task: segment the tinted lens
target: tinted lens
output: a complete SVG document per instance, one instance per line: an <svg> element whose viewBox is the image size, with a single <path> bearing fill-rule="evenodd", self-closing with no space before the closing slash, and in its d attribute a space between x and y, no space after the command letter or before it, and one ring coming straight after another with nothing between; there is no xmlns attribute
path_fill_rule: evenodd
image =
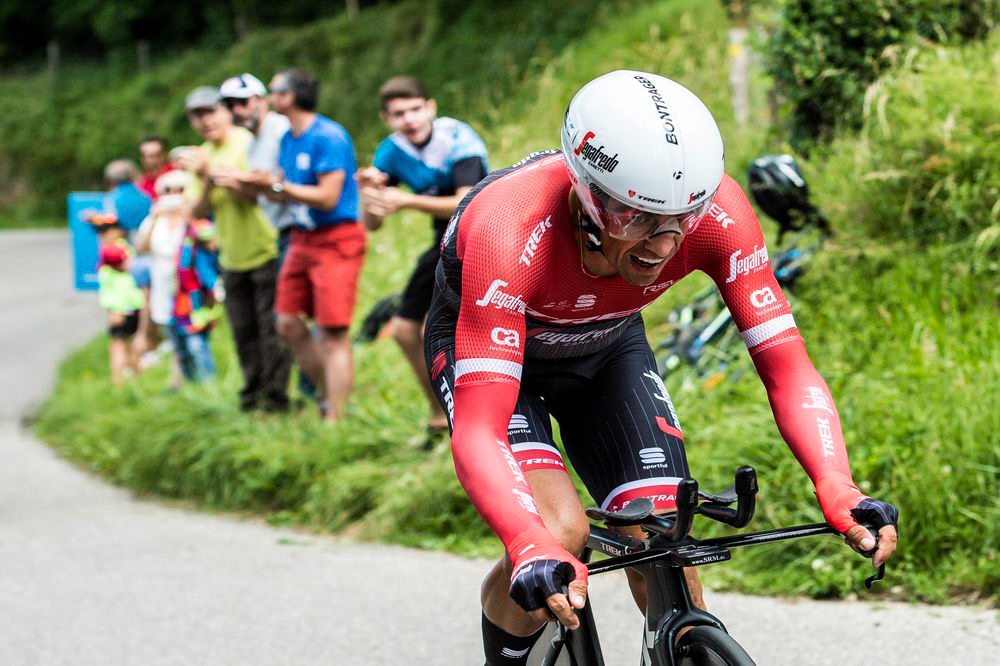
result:
<svg viewBox="0 0 1000 666"><path fill-rule="evenodd" d="M622 240L642 240L663 232L688 233L694 229L710 205L712 197L708 197L692 211L676 214L654 214L634 208L614 198L592 185L591 190L598 205L605 228L612 237Z"/></svg>

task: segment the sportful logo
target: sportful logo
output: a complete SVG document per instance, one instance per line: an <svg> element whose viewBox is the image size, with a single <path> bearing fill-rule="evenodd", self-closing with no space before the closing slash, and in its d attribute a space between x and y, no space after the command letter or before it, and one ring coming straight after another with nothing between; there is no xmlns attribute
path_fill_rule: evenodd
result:
<svg viewBox="0 0 1000 666"><path fill-rule="evenodd" d="M531 234L519 259L519 262L529 266L534 255L537 250L540 240L547 230L552 227L551 216L548 216L537 225Z"/></svg>
<svg viewBox="0 0 1000 666"><path fill-rule="evenodd" d="M596 303L597 297L593 294L586 294L579 296L573 308L574 310L591 309Z"/></svg>
<svg viewBox="0 0 1000 666"><path fill-rule="evenodd" d="M765 288L752 292L749 299L752 305L757 308L763 308L769 305L776 303L777 299L771 288L765 286Z"/></svg>
<svg viewBox="0 0 1000 666"><path fill-rule="evenodd" d="M730 274L726 281L727 284L733 282L741 275L747 275L766 266L769 260L768 253L766 246L759 247L755 244L753 251L745 257L741 258L742 250L738 250L731 254L730 259Z"/></svg>
<svg viewBox="0 0 1000 666"><path fill-rule="evenodd" d="M518 314L524 314L526 306L521 295L513 296L500 291L500 288L507 286L507 282L496 278L492 283L482 298L474 302L478 306L486 306L492 304L498 309L505 309Z"/></svg>
<svg viewBox="0 0 1000 666"><path fill-rule="evenodd" d="M646 90L650 95L656 111L665 131L664 137L666 141L674 145L678 145L678 140L674 123L671 115L665 101L658 90L653 83L644 77L638 75L634 77Z"/></svg>
<svg viewBox="0 0 1000 666"><path fill-rule="evenodd" d="M529 423L525 415L514 413L509 421L508 430L508 434L516 433L517 431L528 430L529 428Z"/></svg>
<svg viewBox="0 0 1000 666"><path fill-rule="evenodd" d="M533 648L529 646L530 647L519 650L514 650L510 648L506 647L502 648L501 653L502 656L510 658L519 658L525 656Z"/></svg>
<svg viewBox="0 0 1000 666"><path fill-rule="evenodd" d="M613 172L619 163L617 152L612 156L604 152L605 145L596 146L589 140L597 138L592 131L587 131L584 136L583 139L574 151L574 154L580 155L590 163L595 169L609 173Z"/></svg>
<svg viewBox="0 0 1000 666"><path fill-rule="evenodd" d="M662 449L658 447L653 447L649 448L644 448L639 450L639 454L642 464L649 465L659 464L665 462L666 457Z"/></svg>
<svg viewBox="0 0 1000 666"><path fill-rule="evenodd" d="M806 409L816 409L824 411L832 416L834 412L831 399L827 395L822 388L814 386L809 386L804 389L807 402L802 404L802 407Z"/></svg>
<svg viewBox="0 0 1000 666"><path fill-rule="evenodd" d="M514 347L520 347L520 338L519 331L497 327L491 331L491 338L493 342L501 346Z"/></svg>

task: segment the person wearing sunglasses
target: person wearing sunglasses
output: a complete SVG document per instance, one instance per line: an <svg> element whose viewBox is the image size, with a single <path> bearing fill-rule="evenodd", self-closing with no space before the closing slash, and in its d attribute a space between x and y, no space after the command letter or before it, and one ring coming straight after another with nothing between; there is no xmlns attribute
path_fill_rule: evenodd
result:
<svg viewBox="0 0 1000 666"><path fill-rule="evenodd" d="M457 475L474 505L505 546L506 554L488 573L482 588L484 649L487 664L523 664L545 621L555 617L574 630L587 593L587 569L577 558L586 542L589 524L553 434L551 419L557 420L565 452L592 497L606 510L619 510L638 497L649 497L660 512L673 509L678 481L690 476L684 450L685 436L646 339L641 311L691 273L699 270L713 279L733 316L766 389L779 431L812 481L825 518L860 553L876 545L860 522L880 525L875 567L887 559L896 545L896 507L862 494L852 479L842 430L830 389L812 365L789 306L772 273L762 231L744 192L724 171L722 135L712 115L699 98L681 84L654 73L621 70L605 74L584 85L571 100L563 120L561 150L536 153L510 167L493 172L473 188L457 208L445 233L425 335L425 355L431 381L452 426L452 451ZM639 608L646 598L642 578L628 575ZM695 603L705 607L696 573L687 572Z"/></svg>

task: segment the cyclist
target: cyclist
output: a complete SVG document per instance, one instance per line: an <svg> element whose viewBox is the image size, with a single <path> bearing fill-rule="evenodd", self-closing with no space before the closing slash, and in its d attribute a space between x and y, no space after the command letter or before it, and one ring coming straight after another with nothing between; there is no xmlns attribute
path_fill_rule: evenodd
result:
<svg viewBox="0 0 1000 666"><path fill-rule="evenodd" d="M636 497L648 496L660 510L672 509L677 482L688 474L681 427L646 340L640 311L690 272L700 269L713 278L734 318L764 384L780 432L814 484L825 518L858 552L869 552L875 543L859 522L876 523L881 537L872 561L877 567L890 556L896 544L896 507L862 494L853 482L836 408L826 384L811 364L789 307L770 269L762 231L744 192L723 170L723 142L711 113L691 91L661 75L618 70L589 82L570 101L562 131L562 151L536 153L509 167L492 173L472 189L456 210L444 235L434 298L427 320L425 352L433 386L449 416L456 473L475 506L505 545L506 555L488 574L482 588L484 643L487 663L522 664L544 621L554 616L572 629L580 625L572 609L582 608L587 590L587 569L578 560L589 526L552 434L550 415L558 421L566 452L591 495L606 509L619 509ZM644 606L643 581L629 577L638 604ZM696 602L703 606L694 570L687 573Z"/></svg>

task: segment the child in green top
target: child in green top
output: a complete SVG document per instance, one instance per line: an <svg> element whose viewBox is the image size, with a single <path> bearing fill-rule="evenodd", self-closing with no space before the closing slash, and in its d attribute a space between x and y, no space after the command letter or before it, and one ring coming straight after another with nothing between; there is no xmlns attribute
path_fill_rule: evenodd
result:
<svg viewBox="0 0 1000 666"><path fill-rule="evenodd" d="M98 297L100 306L108 311L109 354L112 384L119 385L124 381L127 369L134 373L139 369L132 342L139 325L139 313L144 305L144 297L128 268L132 251L117 220L104 215L99 217L93 215L91 222L98 232L99 246L98 281Z"/></svg>

